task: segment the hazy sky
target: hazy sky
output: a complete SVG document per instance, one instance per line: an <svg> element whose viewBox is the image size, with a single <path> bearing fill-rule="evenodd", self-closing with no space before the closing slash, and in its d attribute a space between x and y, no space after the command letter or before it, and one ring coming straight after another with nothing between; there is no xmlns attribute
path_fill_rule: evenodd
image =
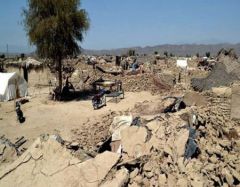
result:
<svg viewBox="0 0 240 187"><path fill-rule="evenodd" d="M82 0L82 8L86 9L89 14L91 25L90 29L86 35L82 47L90 49L105 49L136 46L149 46L161 44L205 43L224 43L222 42L236 43L240 42L240 26L239 22L240 16L240 0ZM10 52L23 52L31 50L28 44L28 40L21 24L22 18L21 16L22 8L26 6L26 0L0 0L0 51L6 51L6 44L8 44Z"/></svg>

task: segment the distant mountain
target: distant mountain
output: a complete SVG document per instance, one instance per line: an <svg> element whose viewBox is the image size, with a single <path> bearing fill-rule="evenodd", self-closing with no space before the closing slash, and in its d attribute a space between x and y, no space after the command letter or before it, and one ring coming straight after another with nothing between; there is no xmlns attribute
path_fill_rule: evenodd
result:
<svg viewBox="0 0 240 187"><path fill-rule="evenodd" d="M206 52L210 52L212 56L213 55L216 55L219 50L223 48L230 49L230 48L234 48L237 54L240 56L240 43L236 44L231 44L225 43L221 44L192 44L172 45L168 44L155 46L149 47L151 46L141 47L121 48L117 49L105 50L92 50L84 49L83 52L84 54L93 55L103 55L107 54L110 55L119 55L126 54L130 48L136 51L136 53L141 54L153 54L156 50L159 54L163 54L166 50L169 54L171 53L178 56L194 55L198 53L202 56L204 56Z"/></svg>

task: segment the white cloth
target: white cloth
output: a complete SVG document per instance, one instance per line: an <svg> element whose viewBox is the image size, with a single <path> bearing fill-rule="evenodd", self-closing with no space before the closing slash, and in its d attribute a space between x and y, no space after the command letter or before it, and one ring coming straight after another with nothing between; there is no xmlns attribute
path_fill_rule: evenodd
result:
<svg viewBox="0 0 240 187"><path fill-rule="evenodd" d="M187 60L177 60L177 67L179 67L183 69L187 69L188 65Z"/></svg>
<svg viewBox="0 0 240 187"><path fill-rule="evenodd" d="M17 98L17 94L19 97L23 97L27 96L27 83L23 77L22 77L18 74L14 72L15 73L0 73L0 101L7 101L13 99Z"/></svg>

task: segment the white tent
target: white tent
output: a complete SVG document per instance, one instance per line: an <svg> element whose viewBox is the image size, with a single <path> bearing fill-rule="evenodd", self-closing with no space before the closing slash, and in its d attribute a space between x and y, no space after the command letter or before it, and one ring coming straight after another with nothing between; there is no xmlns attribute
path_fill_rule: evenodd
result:
<svg viewBox="0 0 240 187"><path fill-rule="evenodd" d="M18 74L14 72L15 73L0 73L0 101L6 101L17 98L18 97L23 97L27 96L27 83L23 77L22 77Z"/></svg>
<svg viewBox="0 0 240 187"><path fill-rule="evenodd" d="M183 69L187 69L188 64L187 60L177 60L177 67L179 67Z"/></svg>

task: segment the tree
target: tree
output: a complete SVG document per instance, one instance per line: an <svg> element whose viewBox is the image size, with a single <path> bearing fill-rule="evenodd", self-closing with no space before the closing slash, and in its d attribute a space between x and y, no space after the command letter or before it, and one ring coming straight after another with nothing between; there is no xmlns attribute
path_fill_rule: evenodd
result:
<svg viewBox="0 0 240 187"><path fill-rule="evenodd" d="M210 52L206 52L206 57L208 57L209 58L211 53Z"/></svg>
<svg viewBox="0 0 240 187"><path fill-rule="evenodd" d="M5 58L5 54L1 54L3 55L0 55L0 58L4 58L3 59Z"/></svg>
<svg viewBox="0 0 240 187"><path fill-rule="evenodd" d="M199 53L196 53L196 57L199 58L200 57Z"/></svg>
<svg viewBox="0 0 240 187"><path fill-rule="evenodd" d="M174 57L174 54L172 53L170 53L170 57Z"/></svg>
<svg viewBox="0 0 240 187"><path fill-rule="evenodd" d="M135 56L135 50L131 49L128 51L128 56Z"/></svg>
<svg viewBox="0 0 240 187"><path fill-rule="evenodd" d="M155 51L154 54L157 55L158 55L158 51Z"/></svg>
<svg viewBox="0 0 240 187"><path fill-rule="evenodd" d="M21 59L24 59L25 58L25 54L23 53L21 53L20 56Z"/></svg>
<svg viewBox="0 0 240 187"><path fill-rule="evenodd" d="M166 51L165 50L164 54L167 58L168 56L168 52Z"/></svg>
<svg viewBox="0 0 240 187"><path fill-rule="evenodd" d="M62 60L68 56L72 56L78 54L80 51L77 41L82 42L85 33L89 27L89 21L87 13L85 10L79 8L80 6L80 0L27 0L28 5L27 9L23 10L24 21L25 29L27 33L30 43L31 44L36 46L36 51L39 57L48 58L52 60L58 72L58 85L61 91L62 89Z"/></svg>

